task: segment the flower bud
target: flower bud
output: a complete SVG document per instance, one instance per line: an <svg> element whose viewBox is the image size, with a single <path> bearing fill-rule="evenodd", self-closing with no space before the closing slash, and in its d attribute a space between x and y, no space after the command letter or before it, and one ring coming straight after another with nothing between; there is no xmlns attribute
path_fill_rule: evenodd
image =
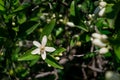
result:
<svg viewBox="0 0 120 80"><path fill-rule="evenodd" d="M102 1L99 3L99 7L100 6L104 8L107 4L106 2Z"/></svg>
<svg viewBox="0 0 120 80"><path fill-rule="evenodd" d="M71 27L75 27L75 24L72 22L67 22L66 24Z"/></svg>
<svg viewBox="0 0 120 80"><path fill-rule="evenodd" d="M104 47L100 49L99 52L100 54L104 54L108 52L109 51L108 48Z"/></svg>
<svg viewBox="0 0 120 80"><path fill-rule="evenodd" d="M60 57L55 57L56 60L60 60Z"/></svg>
<svg viewBox="0 0 120 80"><path fill-rule="evenodd" d="M106 43L108 40L106 39L108 39L107 35L103 35L105 34L101 35L101 38L102 42Z"/></svg>
<svg viewBox="0 0 120 80"><path fill-rule="evenodd" d="M92 19L92 14L88 14L88 18L91 19Z"/></svg>
<svg viewBox="0 0 120 80"><path fill-rule="evenodd" d="M106 8L104 8L100 10L98 14L99 16L103 16Z"/></svg>
<svg viewBox="0 0 120 80"><path fill-rule="evenodd" d="M97 33L93 33L92 36L92 37L97 39L101 39L101 34Z"/></svg>
<svg viewBox="0 0 120 80"><path fill-rule="evenodd" d="M107 35L103 34L101 35L101 39L108 39Z"/></svg>
<svg viewBox="0 0 120 80"><path fill-rule="evenodd" d="M107 45L104 43L99 39L94 39L92 42L93 44L99 47L105 47Z"/></svg>

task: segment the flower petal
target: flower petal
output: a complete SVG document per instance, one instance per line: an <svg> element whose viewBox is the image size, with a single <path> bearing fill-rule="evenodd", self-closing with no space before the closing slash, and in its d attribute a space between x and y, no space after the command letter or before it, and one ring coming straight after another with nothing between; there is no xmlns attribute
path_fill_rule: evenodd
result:
<svg viewBox="0 0 120 80"><path fill-rule="evenodd" d="M33 43L36 47L40 47L42 45L37 41L33 41Z"/></svg>
<svg viewBox="0 0 120 80"><path fill-rule="evenodd" d="M40 49L38 48L34 50L30 53L33 54L40 54Z"/></svg>
<svg viewBox="0 0 120 80"><path fill-rule="evenodd" d="M44 61L46 58L46 52L44 50L44 53L41 53L41 56Z"/></svg>
<svg viewBox="0 0 120 80"><path fill-rule="evenodd" d="M47 36L43 36L41 44L43 45L41 46L45 46L47 42Z"/></svg>
<svg viewBox="0 0 120 80"><path fill-rule="evenodd" d="M50 52L52 52L56 50L54 47L45 47L45 51Z"/></svg>

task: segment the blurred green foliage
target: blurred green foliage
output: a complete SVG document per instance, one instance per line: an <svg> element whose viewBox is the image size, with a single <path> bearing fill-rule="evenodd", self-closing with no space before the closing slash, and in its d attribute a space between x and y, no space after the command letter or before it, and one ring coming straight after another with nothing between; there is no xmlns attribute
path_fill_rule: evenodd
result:
<svg viewBox="0 0 120 80"><path fill-rule="evenodd" d="M73 69L73 70L78 68L77 72L78 71L82 69L81 64L84 63L89 64L92 58L96 56L95 52L90 52L92 46L91 41L91 34L95 32L95 29L90 27L95 26L97 26L97 28L101 34L104 34L108 36L108 38L109 44L111 48L109 52L104 55L103 56L105 60L108 60L108 64L104 67L109 70L120 71L120 21L120 7L120 0L103 0L107 2L106 10L104 16L95 18L92 20L90 25L86 23L85 22L85 21L89 21L88 15L93 13L97 6L94 5L96 0L90 1L92 0L82 0L84 1L78 0L0 0L0 80L40 80L38 79L45 80L66 80L71 78L73 80L83 80L83 75L79 76L79 78L78 79L78 74L72 74L71 65L75 66L79 63L79 69L78 67ZM44 35L46 35L48 39L48 41L47 45L56 48L56 51L55 51L51 53L47 53L47 57L45 61L41 59L41 55L32 55L31 52L35 47L33 46L32 41L37 40L37 41L41 41L41 40ZM99 80L104 79L104 75L101 74L95 79ZM69 25L67 25L67 22L72 22L76 26L72 27ZM84 57L74 57L74 55L83 55L84 53ZM94 48L97 50L100 48L96 47ZM61 58L58 60L55 58L57 57ZM78 72L81 74L82 72L83 71ZM49 72L45 74L44 73L44 72ZM69 76L71 77L67 78L65 78ZM58 79L54 79L57 78L58 76ZM51 72L54 71L56 72Z"/></svg>

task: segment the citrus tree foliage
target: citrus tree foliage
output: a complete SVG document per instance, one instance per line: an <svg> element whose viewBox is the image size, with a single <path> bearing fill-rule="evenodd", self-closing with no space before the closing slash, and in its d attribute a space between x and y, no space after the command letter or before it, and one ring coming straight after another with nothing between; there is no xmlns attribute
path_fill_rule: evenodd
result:
<svg viewBox="0 0 120 80"><path fill-rule="evenodd" d="M0 79L3 80L40 80L38 79L45 80L84 80L82 79L89 80L93 79L100 80L114 80L112 79L120 80L120 74L119 76L120 68L120 11L120 0L62 0L0 0Z"/></svg>

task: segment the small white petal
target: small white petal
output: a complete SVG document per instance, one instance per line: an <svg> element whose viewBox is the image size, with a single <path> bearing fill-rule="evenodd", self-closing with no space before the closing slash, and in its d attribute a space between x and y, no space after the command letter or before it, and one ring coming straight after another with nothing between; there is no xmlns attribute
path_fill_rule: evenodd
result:
<svg viewBox="0 0 120 80"><path fill-rule="evenodd" d="M33 54L40 54L40 49L38 48L34 50L30 53Z"/></svg>
<svg viewBox="0 0 120 80"><path fill-rule="evenodd" d="M47 36L43 36L41 44L43 45L41 46L45 46L47 42Z"/></svg>
<svg viewBox="0 0 120 80"><path fill-rule="evenodd" d="M44 53L41 53L41 56L44 61L46 58L46 52L44 50Z"/></svg>
<svg viewBox="0 0 120 80"><path fill-rule="evenodd" d="M33 41L33 43L36 47L40 47L42 45L37 41Z"/></svg>
<svg viewBox="0 0 120 80"><path fill-rule="evenodd" d="M54 47L45 47L45 51L50 52L52 52L56 50Z"/></svg>

